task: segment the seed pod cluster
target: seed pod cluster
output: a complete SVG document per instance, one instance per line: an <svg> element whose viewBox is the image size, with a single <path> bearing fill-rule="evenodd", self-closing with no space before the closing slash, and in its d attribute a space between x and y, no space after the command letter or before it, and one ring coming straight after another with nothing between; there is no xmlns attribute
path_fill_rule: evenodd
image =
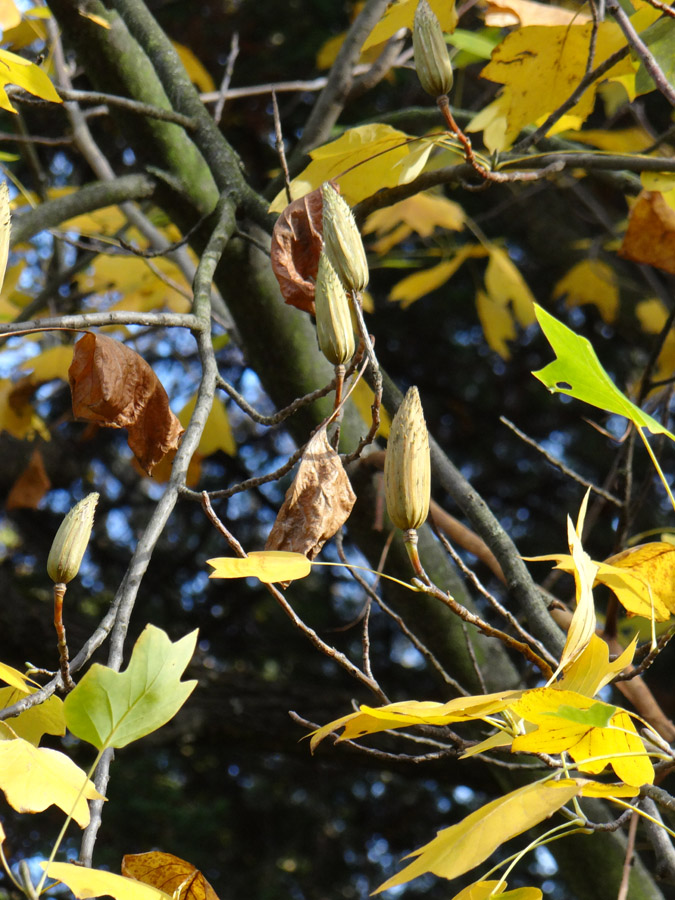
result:
<svg viewBox="0 0 675 900"><path fill-rule="evenodd" d="M405 531L419 528L427 518L430 500L430 456L428 434L417 387L410 387L392 422L385 458L384 472L385 496L388 514L395 526Z"/></svg>
<svg viewBox="0 0 675 900"><path fill-rule="evenodd" d="M99 493L91 493L77 504L67 513L58 530L52 543L47 563L47 572L52 581L56 584L68 584L77 574L92 531L95 510L99 497Z"/></svg>
<svg viewBox="0 0 675 900"><path fill-rule="evenodd" d="M369 275L366 257L360 233L350 208L344 199L330 183L323 183L322 188L323 210L323 238L325 251L333 267L347 290L361 292L368 285Z"/></svg>
<svg viewBox="0 0 675 900"><path fill-rule="evenodd" d="M435 98L448 94L453 85L453 72L442 30L438 21L427 0L420 0L414 17L413 38L414 62L416 71L422 87L428 94Z"/></svg>
<svg viewBox="0 0 675 900"><path fill-rule="evenodd" d="M355 342L348 297L342 284L325 251L320 254L316 281L315 304L317 334L320 348L325 357L334 365L343 365L351 359L355 351Z"/></svg>

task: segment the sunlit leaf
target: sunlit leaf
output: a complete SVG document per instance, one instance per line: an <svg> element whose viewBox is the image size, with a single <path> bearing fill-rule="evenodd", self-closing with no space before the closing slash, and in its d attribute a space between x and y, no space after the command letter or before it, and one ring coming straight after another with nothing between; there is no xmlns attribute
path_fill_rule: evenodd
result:
<svg viewBox="0 0 675 900"><path fill-rule="evenodd" d="M65 735L66 726L63 708L63 701L58 697L53 695L45 701L25 710L18 715L6 720L5 724L17 735L37 747L44 733L55 735ZM0 688L0 709L4 709L26 696L22 690L12 687Z"/></svg>
<svg viewBox="0 0 675 900"><path fill-rule="evenodd" d="M231 456L236 456L237 448L228 415L224 405L218 397L215 397L204 428L197 450L201 457L207 457L220 450ZM195 394L177 415L182 427L187 428L196 404L197 394Z"/></svg>
<svg viewBox="0 0 675 900"><path fill-rule="evenodd" d="M637 642L637 636L618 658L610 663L609 656L609 648L606 642L594 634L586 648L582 652L566 669L561 679L554 686L562 690L572 691L592 697L632 662Z"/></svg>
<svg viewBox="0 0 675 900"><path fill-rule="evenodd" d="M617 711L616 707L600 702L596 702L592 706L582 710L575 706L565 704L561 704L555 712L549 714L575 723L587 726L605 728L609 723L612 717Z"/></svg>
<svg viewBox="0 0 675 900"><path fill-rule="evenodd" d="M350 399L351 400L365 424L370 425L372 421L372 412L371 408L373 404L375 395L364 379L360 379L351 394ZM380 406L379 414L380 416L380 423L378 428L377 435L383 438L388 438L391 425L391 417L384 407Z"/></svg>
<svg viewBox="0 0 675 900"><path fill-rule="evenodd" d="M475 257L483 257L487 255L487 250L480 245L469 244L460 248L452 258L422 271L414 273L404 278L394 286L389 295L389 301L401 301L401 307L406 308L419 299L437 289L450 279L467 259Z"/></svg>
<svg viewBox="0 0 675 900"><path fill-rule="evenodd" d="M34 380L40 382L45 382L57 379L68 382L68 370L73 358L73 346L59 344L44 350L38 355L24 361L20 367L23 371L32 372Z"/></svg>
<svg viewBox="0 0 675 900"><path fill-rule="evenodd" d="M566 9L560 6L536 2L532 0L488 0L488 5L484 15L487 26L506 27L514 25L528 26L533 25L544 25L548 26L559 25L583 24L591 20L591 16L583 10L575 9Z"/></svg>
<svg viewBox="0 0 675 900"><path fill-rule="evenodd" d="M177 53L187 72L190 79L201 92L212 92L216 90L215 84L211 76L198 58L190 48L176 41L172 41L173 46Z"/></svg>
<svg viewBox="0 0 675 900"><path fill-rule="evenodd" d="M400 242L414 232L425 238L432 235L436 227L458 231L464 227L464 211L460 205L442 196L428 192L421 192L400 202L376 211L369 216L362 229L364 235L375 232L379 239L371 247L378 253L385 253L396 243Z"/></svg>
<svg viewBox="0 0 675 900"><path fill-rule="evenodd" d="M65 715L68 728L75 736L92 744L99 749L106 747L123 747L159 728L171 719L185 702L196 686L197 681L181 681L180 678L193 654L197 637L196 630L173 644L164 631L148 624L135 644L127 670L120 673L99 664L92 665L65 701Z"/></svg>
<svg viewBox="0 0 675 900"><path fill-rule="evenodd" d="M638 796L640 792L639 787L623 783L619 784L611 784L589 781L583 783L581 791L581 795L587 797L607 798L618 797L633 797Z"/></svg>
<svg viewBox="0 0 675 900"><path fill-rule="evenodd" d="M117 900L172 900L171 896L154 887L133 879L105 871L93 869L73 864L52 862L47 871L48 876L66 885L79 900L109 895ZM47 868L47 863L42 863L42 868Z"/></svg>
<svg viewBox="0 0 675 900"><path fill-rule="evenodd" d="M102 798L84 772L62 753L51 749L34 747L28 740L17 739L0 741L0 785L10 806L19 812L40 812L55 804L66 814L71 814L82 829L87 826L90 818L88 800Z"/></svg>
<svg viewBox="0 0 675 900"><path fill-rule="evenodd" d="M38 435L45 440L50 440L50 434L42 419L38 416L30 402L32 396L35 390L35 385L28 380L14 382L8 379L0 379L0 431L6 431L14 437L20 440L33 440Z"/></svg>
<svg viewBox="0 0 675 900"><path fill-rule="evenodd" d="M412 29L415 11L419 0L396 0L389 7L384 15L363 44L362 50L366 50L373 46L384 43L398 31L403 28ZM429 0L430 6L438 19L443 31L453 31L457 23L457 17L454 0Z"/></svg>
<svg viewBox="0 0 675 900"><path fill-rule="evenodd" d="M4 663L0 662L0 680L23 693L27 694L31 692L31 685L37 684L33 680L23 673Z"/></svg>
<svg viewBox="0 0 675 900"><path fill-rule="evenodd" d="M392 887L403 884L427 872L449 879L455 878L470 870L488 858L497 847L545 819L579 793L581 787L573 780L534 782L507 794L473 812L459 823L439 832L433 840L409 856L418 857L404 869L381 885L374 893L379 893Z"/></svg>
<svg viewBox="0 0 675 900"><path fill-rule="evenodd" d="M578 335L536 304L535 312L540 325L558 358L539 371L531 373L552 392L564 393L598 408L629 418L639 428L646 428L654 434L664 434L675 441L674 436L657 421L634 404L616 388L600 363L589 341Z"/></svg>
<svg viewBox="0 0 675 900"><path fill-rule="evenodd" d="M488 346L504 359L510 359L511 352L507 342L515 340L517 333L513 317L509 309L497 301L484 291L478 288L475 299L477 312Z"/></svg>
<svg viewBox="0 0 675 900"><path fill-rule="evenodd" d="M152 851L144 853L125 855L122 862L122 871L124 875L153 886L172 896L176 900L218 900L217 894L201 872L192 864L169 853Z"/></svg>
<svg viewBox="0 0 675 900"><path fill-rule="evenodd" d="M485 276L485 287L491 299L505 308L510 308L518 324L522 327L526 327L535 321L534 312L534 297L522 276L506 251L502 248L490 244L489 251L489 258Z"/></svg>
<svg viewBox="0 0 675 900"><path fill-rule="evenodd" d="M33 95L50 102L61 103L61 99L46 73L35 64L7 50L0 49L0 70L2 74L0 78L0 107L12 112L16 112L4 88L9 84L17 85Z"/></svg>
<svg viewBox="0 0 675 900"><path fill-rule="evenodd" d="M294 580L307 576L311 570L311 563L304 554L286 551L253 551L243 558L229 557L212 558L206 561L214 570L208 577L213 578L230 578L255 577L264 583L277 583Z"/></svg>

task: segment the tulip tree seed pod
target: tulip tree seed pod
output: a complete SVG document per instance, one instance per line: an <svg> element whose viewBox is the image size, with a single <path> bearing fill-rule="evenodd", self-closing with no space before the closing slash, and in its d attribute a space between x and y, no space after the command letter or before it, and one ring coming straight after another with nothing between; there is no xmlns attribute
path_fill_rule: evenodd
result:
<svg viewBox="0 0 675 900"><path fill-rule="evenodd" d="M369 280L368 266L361 236L350 208L344 199L330 183L326 182L322 186L323 212L323 234L324 248L332 265L346 289L360 292L364 290Z"/></svg>
<svg viewBox="0 0 675 900"><path fill-rule="evenodd" d="M47 563L47 571L54 584L68 584L77 574L92 531L95 510L99 497L99 493L91 493L77 504L67 513L58 530L52 543Z"/></svg>
<svg viewBox="0 0 675 900"><path fill-rule="evenodd" d="M394 524L404 531L419 528L427 518L430 501L430 456L428 434L417 387L410 387L392 422L385 458L384 473L385 495L388 514Z"/></svg>
<svg viewBox="0 0 675 900"><path fill-rule="evenodd" d="M414 17L413 38L414 62L416 71L422 87L428 94L435 98L448 94L453 85L453 74L447 48L441 27L427 0L420 0Z"/></svg>
<svg viewBox="0 0 675 900"><path fill-rule="evenodd" d="M349 300L344 288L326 253L322 251L320 255L316 280L315 305L317 334L320 348L325 357L334 365L343 365L351 359L356 349Z"/></svg>

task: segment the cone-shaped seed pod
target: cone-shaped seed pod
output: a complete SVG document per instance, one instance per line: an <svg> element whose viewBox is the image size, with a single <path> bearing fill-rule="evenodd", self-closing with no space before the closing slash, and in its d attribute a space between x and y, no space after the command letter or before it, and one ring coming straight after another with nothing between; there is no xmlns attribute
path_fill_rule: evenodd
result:
<svg viewBox="0 0 675 900"><path fill-rule="evenodd" d="M55 584L70 582L78 573L84 553L88 544L93 524L95 508L99 498L99 493L91 493L72 508L66 515L57 532L52 544L47 563L47 571L50 577Z"/></svg>
<svg viewBox="0 0 675 900"><path fill-rule="evenodd" d="M453 72L442 30L438 21L427 0L420 0L415 13L413 33L414 64L420 82L425 92L435 98L449 93L453 83Z"/></svg>
<svg viewBox="0 0 675 900"><path fill-rule="evenodd" d="M368 285L369 275L366 257L361 237L350 208L344 199L330 183L324 183L322 187L323 209L323 231L324 249L344 286L349 290L361 291Z"/></svg>
<svg viewBox="0 0 675 900"><path fill-rule="evenodd" d="M322 251L320 255L317 274L315 298L316 326L320 349L326 358L334 365L342 365L351 359L355 351L355 340L348 297L342 284L326 253Z"/></svg>
<svg viewBox="0 0 675 900"><path fill-rule="evenodd" d="M392 422L385 458L384 473L385 495L388 514L394 524L403 531L419 528L427 518L430 500L430 455L427 429L417 388L410 387Z"/></svg>

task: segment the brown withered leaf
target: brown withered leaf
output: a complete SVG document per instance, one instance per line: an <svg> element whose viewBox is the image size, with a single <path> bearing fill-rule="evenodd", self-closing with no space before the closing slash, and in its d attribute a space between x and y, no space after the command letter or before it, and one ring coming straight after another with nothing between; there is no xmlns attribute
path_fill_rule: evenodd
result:
<svg viewBox="0 0 675 900"><path fill-rule="evenodd" d="M26 468L14 483L8 495L6 503L6 509L27 508L35 509L44 495L51 487L51 482L45 469L43 459L39 449L35 449Z"/></svg>
<svg viewBox="0 0 675 900"><path fill-rule="evenodd" d="M348 518L354 505L356 498L339 456L329 443L324 427L309 442L303 454L296 476L286 495L264 549L291 551L303 553L311 560L318 554L325 542L331 538Z"/></svg>
<svg viewBox="0 0 675 900"><path fill-rule="evenodd" d="M217 894L201 872L193 865L169 853L153 851L139 854L130 854L123 857L121 869L123 875L153 886L174 897L174 900L218 900Z"/></svg>
<svg viewBox="0 0 675 900"><path fill-rule="evenodd" d="M314 314L314 305L315 281L322 244L322 199L321 188L317 188L303 197L290 203L278 218L273 230L271 248L271 264L286 303L308 312Z"/></svg>
<svg viewBox="0 0 675 900"><path fill-rule="evenodd" d="M638 263L653 265L675 275L675 210L664 199L661 193L642 190L631 210L627 230L618 253L622 257Z"/></svg>
<svg viewBox="0 0 675 900"><path fill-rule="evenodd" d="M178 419L171 411L167 395L151 367L135 352L117 340L106 336L87 333L75 345L69 373L74 417L109 427L128 429L128 444L144 470L150 473L155 465L172 449L177 448L183 429Z"/></svg>

